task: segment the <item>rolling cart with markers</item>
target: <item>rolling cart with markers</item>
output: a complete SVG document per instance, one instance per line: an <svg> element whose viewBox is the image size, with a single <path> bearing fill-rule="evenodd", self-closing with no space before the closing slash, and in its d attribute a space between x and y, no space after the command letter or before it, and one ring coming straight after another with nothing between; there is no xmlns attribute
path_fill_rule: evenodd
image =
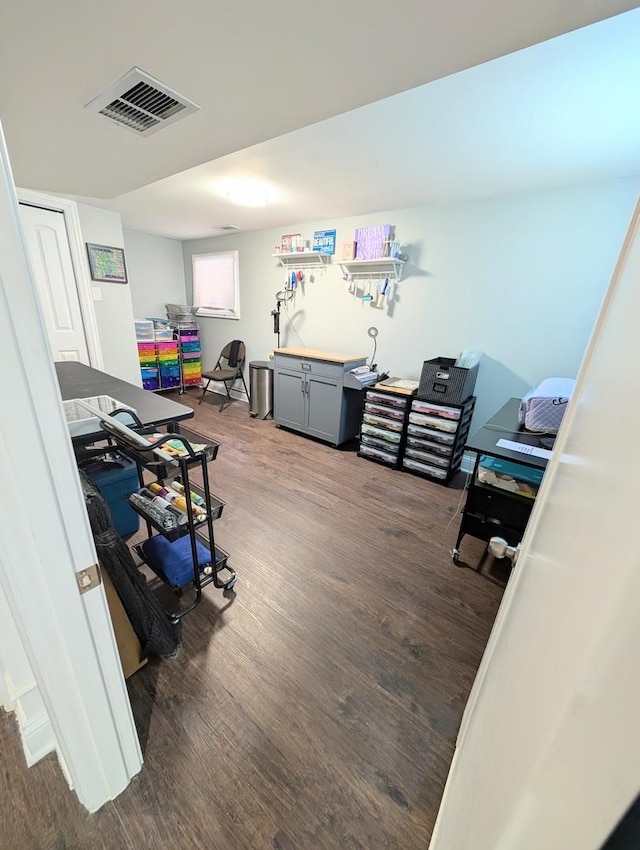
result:
<svg viewBox="0 0 640 850"><path fill-rule="evenodd" d="M115 443L119 451L137 465L139 487L127 497L128 504L145 521L148 538L133 548L142 561L179 597L194 591L194 597L180 606L179 610L168 612L173 620L178 621L200 603L203 588L210 584L225 591L231 591L236 581L236 573L229 564L229 554L215 542L214 521L221 516L225 503L210 492L209 464L216 459L219 445L182 426L179 433L160 434L149 428L143 428L130 410L127 415L136 422L130 427L122 424L115 414L101 419L101 425ZM194 482L194 472L201 483Z"/></svg>

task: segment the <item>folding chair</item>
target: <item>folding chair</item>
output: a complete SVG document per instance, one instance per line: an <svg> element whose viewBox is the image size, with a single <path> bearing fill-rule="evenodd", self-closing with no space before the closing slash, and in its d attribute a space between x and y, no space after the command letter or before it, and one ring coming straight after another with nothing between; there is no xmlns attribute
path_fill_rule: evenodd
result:
<svg viewBox="0 0 640 850"><path fill-rule="evenodd" d="M207 381L198 404L201 404L211 381L223 382L225 386L226 396L220 405L219 412L223 410L226 404L231 401L230 390L236 380L241 379L247 399L251 400L243 373L246 351L244 343L239 340L233 340L222 349L214 370L202 373L202 378ZM222 366L224 360L227 367Z"/></svg>

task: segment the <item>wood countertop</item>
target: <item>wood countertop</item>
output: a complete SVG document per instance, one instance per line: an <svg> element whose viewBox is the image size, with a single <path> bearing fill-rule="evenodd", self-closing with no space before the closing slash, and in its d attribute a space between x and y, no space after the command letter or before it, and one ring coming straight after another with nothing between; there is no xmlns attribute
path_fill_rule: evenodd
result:
<svg viewBox="0 0 640 850"><path fill-rule="evenodd" d="M300 347L275 348L274 354L282 354L305 359L320 360L338 363L348 363L354 361L366 360L366 355L351 355L340 353L330 352L316 349Z"/></svg>

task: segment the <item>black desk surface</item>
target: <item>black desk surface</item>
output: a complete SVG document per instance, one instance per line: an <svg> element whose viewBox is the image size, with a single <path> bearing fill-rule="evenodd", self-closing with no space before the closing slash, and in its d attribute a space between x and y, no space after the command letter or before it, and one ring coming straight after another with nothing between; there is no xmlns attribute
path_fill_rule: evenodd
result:
<svg viewBox="0 0 640 850"><path fill-rule="evenodd" d="M539 435L519 430L518 419L518 411L521 399L512 398L483 426L468 438L466 448L475 452L489 455L536 468L545 469L548 462L546 458L526 454L497 446L498 440L503 439L545 449L553 449L553 437Z"/></svg>
<svg viewBox="0 0 640 850"><path fill-rule="evenodd" d="M193 410L186 406L146 390L75 361L55 362L58 380L63 400L67 400L102 395L107 395L135 409L138 416L144 425L160 425L172 422L177 422L193 417ZM88 443L93 439L100 439L105 436L103 431L95 434L82 435L81 440Z"/></svg>

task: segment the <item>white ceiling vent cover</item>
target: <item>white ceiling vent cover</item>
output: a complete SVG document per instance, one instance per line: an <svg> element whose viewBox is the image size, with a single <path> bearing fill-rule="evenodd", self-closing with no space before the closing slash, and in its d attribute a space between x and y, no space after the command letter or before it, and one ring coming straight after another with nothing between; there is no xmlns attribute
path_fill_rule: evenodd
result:
<svg viewBox="0 0 640 850"><path fill-rule="evenodd" d="M222 225L217 225L213 227L211 231L210 236L215 237L224 236L233 233L239 232L241 228L239 226L230 224L226 224Z"/></svg>
<svg viewBox="0 0 640 850"><path fill-rule="evenodd" d="M106 90L86 104L84 108L92 112L98 113L142 136L148 136L184 117L200 109L200 106L140 69L135 67Z"/></svg>

